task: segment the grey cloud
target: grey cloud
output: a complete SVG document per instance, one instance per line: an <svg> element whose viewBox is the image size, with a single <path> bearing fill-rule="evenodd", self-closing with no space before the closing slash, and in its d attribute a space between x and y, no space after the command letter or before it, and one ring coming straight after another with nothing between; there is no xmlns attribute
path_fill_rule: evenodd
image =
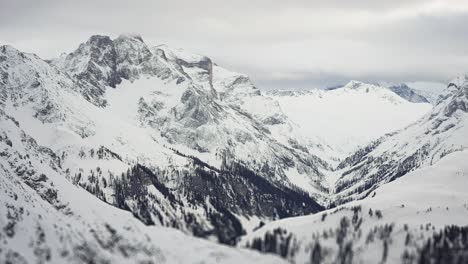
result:
<svg viewBox="0 0 468 264"><path fill-rule="evenodd" d="M14 1L0 0L0 42L9 43L23 50L37 53L45 58L58 56L60 52L71 51L93 34L105 34L115 37L121 33L140 33L149 44L165 43L209 56L225 67L249 74L259 86L267 88L276 87L298 88L334 85L350 79L394 81L446 81L468 69L468 8L466 1L446 0L412 0L378 1L373 0L339 1L302 0L298 1L261 0L217 1L211 0L189 1L114 1L22 0Z"/></svg>

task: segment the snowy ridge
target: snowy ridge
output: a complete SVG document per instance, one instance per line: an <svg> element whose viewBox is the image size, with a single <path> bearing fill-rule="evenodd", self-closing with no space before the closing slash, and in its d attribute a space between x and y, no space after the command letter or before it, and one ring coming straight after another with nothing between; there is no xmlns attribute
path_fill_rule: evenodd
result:
<svg viewBox="0 0 468 264"><path fill-rule="evenodd" d="M430 103L430 100L428 99L422 94L417 90L412 88L406 84L404 83L398 83L378 82L380 83L376 83L376 84L386 88L400 96L402 98L410 102L417 103Z"/></svg>
<svg viewBox="0 0 468 264"><path fill-rule="evenodd" d="M308 263L460 263L468 261L467 251L468 247L467 236L468 196L465 190L468 173L467 131L468 93L468 76L462 76L450 82L432 110L415 123L401 130L387 135L354 153L343 161L338 167L337 173L342 174L336 181L335 202L342 205L311 216L295 217L272 222L244 237L240 244L264 252L275 253L293 262Z"/></svg>
<svg viewBox="0 0 468 264"><path fill-rule="evenodd" d="M1 91L4 96L2 108L19 122L24 130L42 145L50 147L60 158L67 179L103 200L120 208L130 211L144 223L175 227L188 233L230 244L246 231L240 219L256 219L248 226L256 226L263 221L316 212L323 209L311 196L324 203L327 197L327 187L323 173L330 165L310 152L299 140L288 135L290 124L277 108L274 113L266 111L255 114L248 113L239 96L263 98L246 76L228 72L214 65L207 57L183 55L164 47L148 48L141 38L122 36L114 40L100 36L93 36L75 51L48 64L36 56L24 54L13 49L0 63L4 80ZM43 75L45 81L29 89L13 89L16 79L21 80L21 88ZM20 101L32 92L45 94L43 101L30 100ZM43 111L44 100L49 100L52 106ZM83 94L82 87L90 88L93 93ZM269 116L281 117L279 124ZM246 200L245 194L254 197ZM12 67L13 62L21 66ZM30 58L26 63L23 57Z"/></svg>
<svg viewBox="0 0 468 264"><path fill-rule="evenodd" d="M429 111L432 107L427 103L418 104L407 101L383 86L352 81L340 88L331 90L313 90L305 92L268 92L268 96L277 101L287 116L299 126L299 130L305 135L318 137L322 142L326 142L335 152L337 157L344 158L362 146L367 144L383 135L405 127L413 122ZM339 127L344 129L335 129Z"/></svg>
<svg viewBox="0 0 468 264"><path fill-rule="evenodd" d="M338 166L341 175L336 184L336 202L341 203L359 197L364 197L378 185L396 179L417 168L434 164L443 157L453 152L464 150L468 145L466 136L468 128L467 106L468 102L468 84L465 76L456 79L449 84L444 94L442 94L434 108L418 121L404 129L381 138L347 158Z"/></svg>
<svg viewBox="0 0 468 264"><path fill-rule="evenodd" d="M95 196L74 185L64 177L65 171L61 168L60 159L52 150L41 146L21 130L17 121L0 111L0 174L0 224L2 228L0 239L2 246L0 252L0 263L93 263L106 262L129 263L185 263L202 261L206 263L239 263L284 263L276 258L214 244L214 243L190 237L176 230L153 226L146 226L131 214L98 200ZM185 254L178 254L182 249Z"/></svg>
<svg viewBox="0 0 468 264"><path fill-rule="evenodd" d="M297 217L272 222L243 238L242 245L266 252L275 253L295 263L335 263L339 262L354 263L453 263L467 262L468 257L466 253L468 228L458 226L466 226L468 215L468 196L466 189L468 178L467 150L449 155L432 166L416 170L403 177L376 189L372 195L362 200L349 203L311 216Z"/></svg>
<svg viewBox="0 0 468 264"><path fill-rule="evenodd" d="M304 171L309 179L309 186L301 187L317 196L327 187L320 185L320 178L324 176L319 169L326 167L326 163L298 146L303 144L295 138L290 138L283 133L277 138L277 130L292 130L290 123L278 108L258 114L250 112L248 107L243 107L246 100L267 100L262 97L246 76L229 72L213 64L209 58L202 56L187 54L181 50L171 49L165 46L157 46L150 55L141 56L141 52L129 55L119 55L121 49L115 47L117 58L133 58L117 63L116 71L108 66L104 72L112 72L112 78L104 76L100 81L112 86L114 79L143 82L144 76L154 81L153 75L167 82L175 81L177 88L167 88L165 84L157 83L152 85L156 91L151 95L146 94L139 102L140 121L159 131L168 144L183 146L182 152L192 155L195 151L197 157L214 166L219 166L224 157L238 159L256 171L261 171L264 164L283 164L282 160L293 160L300 166L299 170ZM133 50L131 45L124 45L125 38L120 37L112 42L118 44L105 44L101 52L106 54L109 45L126 47L122 50ZM71 70L74 76L90 75L90 79L102 77L92 71L74 72L78 67L65 67L64 70ZM287 180L285 172L289 166L281 165L285 168L278 168L272 180ZM129 41L140 46L137 51L144 50L146 55L145 44L139 39ZM90 56L86 53L83 60L94 62L97 56ZM96 59L101 66L109 64L100 60L101 56ZM68 56L82 56L80 52L76 51ZM251 162L253 155L259 159L253 165ZM282 117L281 122L275 122L277 116ZM232 142L234 147L223 148ZM93 36L87 43L92 44ZM137 91L138 85L132 84ZM55 63L60 66L67 63ZM79 49L86 49L81 45ZM75 61L68 57L68 61ZM150 83L141 85L146 87Z"/></svg>

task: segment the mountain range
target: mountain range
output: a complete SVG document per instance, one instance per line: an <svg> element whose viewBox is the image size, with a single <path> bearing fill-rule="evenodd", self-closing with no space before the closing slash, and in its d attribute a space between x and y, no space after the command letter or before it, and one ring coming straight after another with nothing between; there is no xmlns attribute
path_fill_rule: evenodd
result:
<svg viewBox="0 0 468 264"><path fill-rule="evenodd" d="M304 216L312 222L330 208L347 208L349 202L365 198L362 207L366 206L366 199L404 175L438 168L439 161L454 156L451 162L462 165L463 151L467 147L468 76L462 76L453 81L434 103L405 85L383 85L353 81L340 88L326 91L292 92L279 91L265 92L257 88L248 76L230 71L214 63L210 58L163 45L149 47L140 36L123 35L116 38L94 35L74 51L52 60L44 60L33 54L25 53L10 46L0 46L0 146L1 200L0 223L2 227L0 260L13 263L46 262L60 263L64 261L96 263L107 262L187 263L201 260L209 262L284 262L281 258L225 246L191 237L199 237L229 245L239 245L297 260L290 248L278 250L279 244L267 250L262 237L269 227L285 222L285 230L296 221L293 217ZM177 254L181 246L190 252L184 256ZM297 240L297 235L286 236ZM342 243L338 251L342 255Z"/></svg>

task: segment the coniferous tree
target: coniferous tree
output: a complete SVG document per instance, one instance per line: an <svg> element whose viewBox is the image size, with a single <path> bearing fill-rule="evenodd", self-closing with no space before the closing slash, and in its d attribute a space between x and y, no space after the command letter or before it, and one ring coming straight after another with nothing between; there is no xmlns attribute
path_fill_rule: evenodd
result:
<svg viewBox="0 0 468 264"><path fill-rule="evenodd" d="M322 262L322 251L320 243L317 241L314 246L311 253L311 258L310 260L311 264L321 264Z"/></svg>

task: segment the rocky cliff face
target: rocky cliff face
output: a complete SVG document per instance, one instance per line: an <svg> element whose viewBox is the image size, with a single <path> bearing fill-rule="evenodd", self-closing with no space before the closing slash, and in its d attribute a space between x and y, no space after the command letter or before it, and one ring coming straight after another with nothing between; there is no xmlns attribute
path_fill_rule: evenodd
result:
<svg viewBox="0 0 468 264"><path fill-rule="evenodd" d="M39 145L36 140L21 129L23 125L0 109L0 241L2 245L0 251L0 263L108 263L112 262L123 263L187 263L194 262L217 263L221 261L225 263L283 263L280 259L233 248L224 247L205 240L193 238L173 229L145 225L131 214L101 201L78 185L74 185L63 165L63 159L49 148ZM104 159L114 155L103 150L95 154ZM135 194L134 189L128 188L128 193ZM130 197L125 197L126 202L130 204ZM165 190L161 186L157 190Z"/></svg>
<svg viewBox="0 0 468 264"><path fill-rule="evenodd" d="M324 170L329 167L327 162L312 154L297 140L274 131L293 127L278 108L267 109L260 113L249 113L243 103L247 98L272 103L263 97L245 76L230 72L214 64L209 58L162 46L149 48L139 36L121 36L114 40L104 36L93 36L74 52L48 63L34 55L20 52L11 47L2 47L0 66L2 74L2 109L17 120L23 129L40 144L50 147L59 159L65 178L106 202L131 212L145 224L175 227L197 236L214 238L221 242L233 244L242 233L264 221L316 212L324 208L317 202L325 202L328 190L322 179ZM298 182L305 184L298 188Z"/></svg>
<svg viewBox="0 0 468 264"><path fill-rule="evenodd" d="M410 102L417 103L429 103L429 100L422 95L420 94L416 91L410 88L407 84L403 83L399 84L394 84L388 85L388 89L399 95L401 97L405 99Z"/></svg>

